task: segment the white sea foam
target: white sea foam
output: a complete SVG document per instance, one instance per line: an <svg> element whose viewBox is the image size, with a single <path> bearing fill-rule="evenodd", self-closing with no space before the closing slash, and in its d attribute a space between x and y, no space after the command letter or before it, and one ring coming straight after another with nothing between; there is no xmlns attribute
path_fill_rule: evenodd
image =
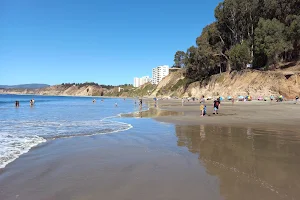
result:
<svg viewBox="0 0 300 200"><path fill-rule="evenodd" d="M19 157L21 155L28 152L31 148L37 145L46 141L44 138L37 136L31 136L13 135L4 133L0 133L0 142L1 146L0 151L0 168L4 168L7 164L13 161Z"/></svg>
<svg viewBox="0 0 300 200"><path fill-rule="evenodd" d="M4 168L7 164L13 161L23 154L28 152L31 148L49 139L53 139L65 137L88 136L102 134L117 133L115 132L125 131L132 128L130 124L119 122L111 121L105 120L75 121L66 121L68 120L60 121L20 121L16 122L8 121L1 121L2 127L0 133L0 168Z"/></svg>

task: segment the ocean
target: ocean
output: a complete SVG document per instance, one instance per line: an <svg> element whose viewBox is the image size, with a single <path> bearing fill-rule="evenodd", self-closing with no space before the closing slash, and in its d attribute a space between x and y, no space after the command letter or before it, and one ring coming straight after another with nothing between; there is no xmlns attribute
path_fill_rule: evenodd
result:
<svg viewBox="0 0 300 200"><path fill-rule="evenodd" d="M27 152L32 148L44 142L58 138L84 136L89 136L99 134L108 134L123 131L132 128L131 124L115 121L114 118L118 117L120 113L127 113L135 111L139 109L135 104L133 99L127 99L84 97L47 96L25 95L0 95L0 168L4 168L9 163L13 161L23 154ZM31 99L35 99L35 105L31 107L29 103ZM20 107L15 108L15 101L20 101ZM93 99L97 100L93 104ZM114 106L117 102L118 107Z"/></svg>

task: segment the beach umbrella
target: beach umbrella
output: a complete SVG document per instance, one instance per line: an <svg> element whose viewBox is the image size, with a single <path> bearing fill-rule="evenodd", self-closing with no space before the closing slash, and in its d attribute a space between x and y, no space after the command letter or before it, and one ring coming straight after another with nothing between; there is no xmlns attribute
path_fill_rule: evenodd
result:
<svg viewBox="0 0 300 200"><path fill-rule="evenodd" d="M242 95L238 96L238 99L244 99L244 96L240 96Z"/></svg>
<svg viewBox="0 0 300 200"><path fill-rule="evenodd" d="M224 97L219 97L220 101L224 100Z"/></svg>
<svg viewBox="0 0 300 200"><path fill-rule="evenodd" d="M230 100L233 98L230 96L228 96L227 99Z"/></svg>

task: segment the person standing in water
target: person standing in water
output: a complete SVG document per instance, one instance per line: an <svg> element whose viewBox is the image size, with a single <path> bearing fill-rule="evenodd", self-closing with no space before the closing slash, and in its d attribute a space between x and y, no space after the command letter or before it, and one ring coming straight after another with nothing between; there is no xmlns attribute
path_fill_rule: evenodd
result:
<svg viewBox="0 0 300 200"><path fill-rule="evenodd" d="M142 107L143 102L141 98L140 101L140 107Z"/></svg>

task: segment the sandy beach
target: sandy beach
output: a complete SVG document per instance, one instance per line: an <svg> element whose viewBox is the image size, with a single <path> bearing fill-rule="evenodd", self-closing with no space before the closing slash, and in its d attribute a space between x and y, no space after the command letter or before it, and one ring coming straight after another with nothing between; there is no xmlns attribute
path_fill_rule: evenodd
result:
<svg viewBox="0 0 300 200"><path fill-rule="evenodd" d="M0 200L56 200L137 199L210 199L214 200L225 199L236 200L243 199L247 200L258 199L270 200L285 199L296 199L299 195L300 140L299 129L299 117L300 105L295 105L291 102L276 103L264 102L238 102L233 105L229 103L222 103L219 115L212 115L212 102L206 102L208 106L208 116L200 117L199 102L188 102L181 106L181 100L167 100L159 101L158 108L153 108L153 100L147 100L151 110L135 114L135 119L128 115L114 120L132 124L133 128L127 131L111 134L85 137L63 138L49 141L38 146L0 170Z"/></svg>
<svg viewBox="0 0 300 200"><path fill-rule="evenodd" d="M262 101L235 102L233 105L231 102L222 102L219 111L219 115L213 115L213 101L206 101L204 105L207 105L207 116L201 117L200 114L200 103L196 101L185 102L183 107L181 100L160 100L158 103L158 110L153 115L149 115L159 121L173 123L179 125L212 125L233 126L246 127L244 126L258 127L268 129L283 129L296 130L300 128L299 120L300 122L300 103L295 104L295 101L278 102ZM168 116L164 116L167 111L179 114L167 114ZM150 101L151 106L153 107L153 101Z"/></svg>

